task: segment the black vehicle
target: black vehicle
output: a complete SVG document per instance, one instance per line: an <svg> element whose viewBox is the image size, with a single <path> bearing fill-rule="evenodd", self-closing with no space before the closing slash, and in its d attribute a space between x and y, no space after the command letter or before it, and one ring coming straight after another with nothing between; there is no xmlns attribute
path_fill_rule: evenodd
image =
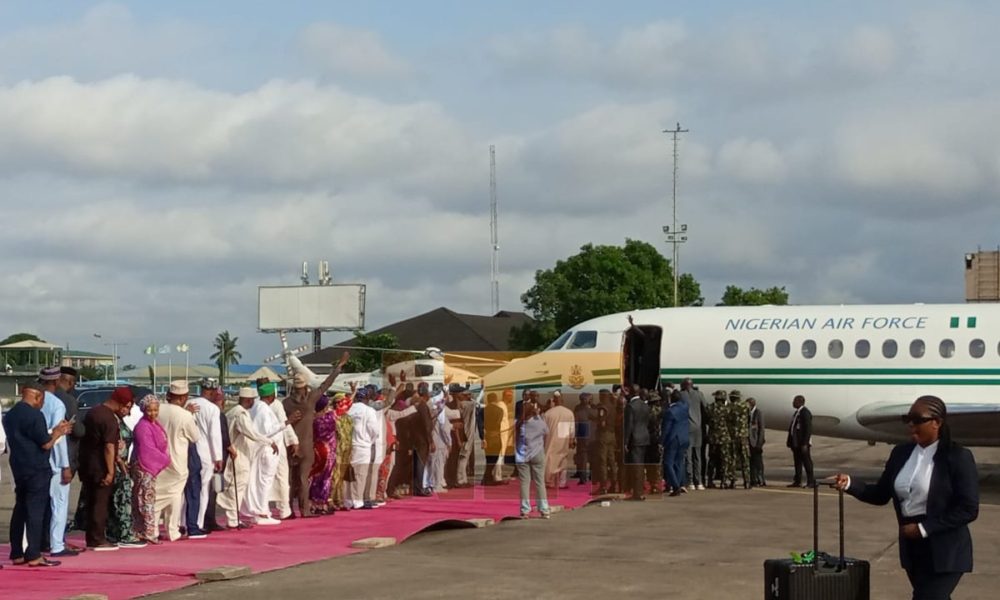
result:
<svg viewBox="0 0 1000 600"><path fill-rule="evenodd" d="M76 394L78 403L78 409L77 420L82 423L87 413L92 408L106 401L117 387L111 386L102 387L86 388L76 390ZM130 385L125 387L130 388L136 401L148 394L153 393L148 388Z"/></svg>

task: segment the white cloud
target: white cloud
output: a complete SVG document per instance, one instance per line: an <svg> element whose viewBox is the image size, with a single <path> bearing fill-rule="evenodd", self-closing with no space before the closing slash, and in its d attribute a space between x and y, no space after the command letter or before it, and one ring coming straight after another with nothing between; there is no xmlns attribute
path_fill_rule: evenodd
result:
<svg viewBox="0 0 1000 600"><path fill-rule="evenodd" d="M838 57L844 66L853 71L874 76L883 75L895 67L899 57L899 50L896 41L891 33L882 28L868 25L855 28L843 41L838 51Z"/></svg>
<svg viewBox="0 0 1000 600"><path fill-rule="evenodd" d="M468 170L454 167L467 163L469 140L461 127L433 103L391 104L308 82L272 81L242 95L220 92L177 81L141 78L126 75L87 84L63 76L0 88L0 128L6 132L0 142L1 169L12 171L45 171L183 183L242 185L344 185L351 182L379 180L418 185L431 179L454 183L463 180Z"/></svg>
<svg viewBox="0 0 1000 600"><path fill-rule="evenodd" d="M299 43L306 57L331 75L357 77L365 79L376 79L405 76L412 72L411 66L388 50L379 36L371 31L349 28L339 24L330 22L309 24L301 33Z"/></svg>
<svg viewBox="0 0 1000 600"><path fill-rule="evenodd" d="M188 68L204 62L204 54L212 47L216 37L210 28L181 20L168 18L152 23L138 21L125 5L112 2L102 2L90 8L77 20L64 20L18 29L0 34L0 82L40 78L54 74L73 73L80 79L102 78L125 72L140 74L155 72L176 73L182 64Z"/></svg>
<svg viewBox="0 0 1000 600"><path fill-rule="evenodd" d="M781 153L770 140L750 140L743 137L725 142L719 152L719 168L722 174L729 174L740 180L757 183L775 184L784 180L787 175L787 164Z"/></svg>

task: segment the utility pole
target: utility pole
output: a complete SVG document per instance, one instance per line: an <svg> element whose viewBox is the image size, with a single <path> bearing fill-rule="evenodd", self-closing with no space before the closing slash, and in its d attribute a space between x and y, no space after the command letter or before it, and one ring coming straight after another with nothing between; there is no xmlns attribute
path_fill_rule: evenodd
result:
<svg viewBox="0 0 1000 600"><path fill-rule="evenodd" d="M498 204L496 186L496 175L495 146L490 144L490 185L491 221L491 314L495 316L500 310L499 279L499 254L498 219Z"/></svg>
<svg viewBox="0 0 1000 600"><path fill-rule="evenodd" d="M663 231L666 235L668 243L672 244L673 249L672 254L673 290L674 307L679 306L679 279L680 275L679 264L679 245L687 241L688 224L681 224L679 230L677 220L677 185L678 163L678 135L690 131L681 127L678 122L675 128L663 130L663 133L672 133L673 149L673 188L672 197L673 201L672 216L672 226L664 226Z"/></svg>

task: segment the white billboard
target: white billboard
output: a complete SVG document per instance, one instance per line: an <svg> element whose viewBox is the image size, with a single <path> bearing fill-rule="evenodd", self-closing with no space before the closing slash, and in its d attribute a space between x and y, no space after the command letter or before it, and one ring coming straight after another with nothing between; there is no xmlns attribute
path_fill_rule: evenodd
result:
<svg viewBox="0 0 1000 600"><path fill-rule="evenodd" d="M259 330L263 332L282 330L291 331L336 330L364 330L365 284L336 284L309 286L259 286L258 306Z"/></svg>

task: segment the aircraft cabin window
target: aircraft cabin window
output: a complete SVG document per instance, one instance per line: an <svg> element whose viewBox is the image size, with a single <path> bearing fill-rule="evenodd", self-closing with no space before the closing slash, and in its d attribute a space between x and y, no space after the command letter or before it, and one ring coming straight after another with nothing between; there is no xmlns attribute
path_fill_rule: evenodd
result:
<svg viewBox="0 0 1000 600"><path fill-rule="evenodd" d="M898 349L897 343L895 340L890 339L883 341L882 348L882 353L885 358L889 359L893 358L897 355Z"/></svg>
<svg viewBox="0 0 1000 600"><path fill-rule="evenodd" d="M922 358L925 353L925 344L923 340L919 339L913 339L910 344L909 350L911 357L916 358Z"/></svg>
<svg viewBox="0 0 1000 600"><path fill-rule="evenodd" d="M764 352L764 343L760 340L753 340L749 347L749 353L751 357L756 359L761 358Z"/></svg>
<svg viewBox="0 0 1000 600"><path fill-rule="evenodd" d="M805 340L802 345L802 353L804 358L810 359L816 356L817 350L816 342L813 340Z"/></svg>
<svg viewBox="0 0 1000 600"><path fill-rule="evenodd" d="M982 358L985 354L986 349L985 342L980 339L975 339L970 342L969 347L969 351L970 355L974 358Z"/></svg>
<svg viewBox="0 0 1000 600"><path fill-rule="evenodd" d="M939 348L940 356L943 358L950 358L954 356L955 352L955 344L953 340L949 339L946 339L941 341Z"/></svg>
<svg viewBox="0 0 1000 600"><path fill-rule="evenodd" d="M786 340L781 340L776 343L775 349L775 353L778 357L783 359L788 357L790 353L790 343Z"/></svg>
<svg viewBox="0 0 1000 600"><path fill-rule="evenodd" d="M867 358L870 353L870 343L866 340L861 339L857 341L855 345L855 353L858 358Z"/></svg>
<svg viewBox="0 0 1000 600"><path fill-rule="evenodd" d="M830 341L828 345L828 353L831 358L837 359L841 357L843 353L844 348L843 341L835 339Z"/></svg>
<svg viewBox="0 0 1000 600"><path fill-rule="evenodd" d="M588 349L596 347L597 337L597 331L578 331L566 349Z"/></svg>
<svg viewBox="0 0 1000 600"><path fill-rule="evenodd" d="M573 332L571 330L565 332L561 335L553 342L545 350L557 350L563 347L566 342L571 336Z"/></svg>
<svg viewBox="0 0 1000 600"><path fill-rule="evenodd" d="M725 357L731 359L736 357L738 353L738 343L734 340L730 340L725 343L724 348L724 353Z"/></svg>

